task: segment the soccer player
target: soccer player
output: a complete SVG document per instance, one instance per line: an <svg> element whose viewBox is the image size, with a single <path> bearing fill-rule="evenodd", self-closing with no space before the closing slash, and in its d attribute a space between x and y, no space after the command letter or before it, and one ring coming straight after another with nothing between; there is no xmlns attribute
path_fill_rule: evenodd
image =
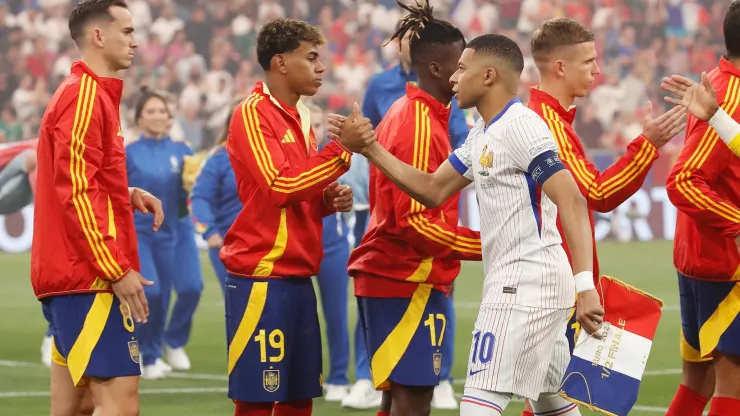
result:
<svg viewBox="0 0 740 416"><path fill-rule="evenodd" d="M132 208L155 213L154 229L158 228L162 220L161 203L151 195L127 185L126 161L119 121L119 106L123 85L116 72L130 67L136 46L132 18L123 0L84 0L73 9L68 20L71 36L81 51L82 60L73 64L70 74L55 92L43 117L39 134L33 244L31 254L31 278L35 294L41 300L45 317L51 325L53 334L53 362L51 368L51 415L76 415L85 391L89 391L101 414L138 415L139 351L135 333L135 324L147 322L148 306L142 286L151 285L138 271L138 257Z"/></svg>
<svg viewBox="0 0 740 416"><path fill-rule="evenodd" d="M409 43L411 33L407 32L405 36L397 40L401 59L398 65L374 76L369 81L363 102L363 113L377 127L393 103L405 95L408 82L417 82L418 76L411 63ZM355 348L357 382L353 385L348 396L342 402L343 407L362 409L377 407L380 402L380 396L372 384L369 364L364 345L364 337L358 324L355 333L355 345L361 345L360 349ZM458 405L452 385L451 371L453 359L442 360L442 365L439 384L435 389L431 407L439 409L456 409ZM453 150L461 146L470 130L465 113L453 98L450 105L450 113L448 125L450 139ZM447 318L446 335L442 344L442 354L446 357L454 357L455 331L456 323L453 296L446 297L447 307L444 313ZM353 186L356 201L355 214L358 219L355 228L356 244L357 246L365 232L369 208L367 204L364 212L357 210L357 202L363 200L364 193ZM349 173L364 168L364 188L368 189L367 161L362 155L356 154L353 158L353 165ZM361 232L358 232L358 224L362 226ZM404 22L400 20L396 29ZM368 202L366 196L363 201Z"/></svg>
<svg viewBox="0 0 740 416"><path fill-rule="evenodd" d="M593 247L586 203L575 182L558 157L556 143L544 121L520 103L516 95L524 63L522 53L514 41L500 35L484 35L471 41L461 56L457 70L451 79L461 108L475 107L481 116L463 146L455 151L434 173L428 173L400 161L376 142L367 147L346 138L341 142L350 149L360 151L390 179L421 204L429 208L439 206L473 181L481 210L484 269L483 301L475 327L464 395L461 401L461 416L500 415L514 394L532 400L533 409L540 414L579 415L578 407L556 394L570 358L565 330L574 292L580 292L578 319L588 334L594 334L603 321L603 313L593 281L592 262ZM573 267L569 265L556 224L558 211L572 253ZM332 134L341 133L342 116L331 116Z"/></svg>
<svg viewBox="0 0 740 416"><path fill-rule="evenodd" d="M443 362L454 360L442 349L443 341L451 338L449 332L448 300L452 283L460 272L460 260L481 260L480 233L458 226L459 195L452 196L438 209L427 209L404 193L374 167L370 170L371 217L368 230L361 243L350 255L349 270L354 280L362 327L364 331L374 387L384 391L380 415L401 414L428 414L435 387L440 383ZM410 82L406 87L406 94L392 105L377 128L378 142L400 160L426 172L432 172L445 161L452 151L449 134L450 104L453 94L449 79L456 70L458 60L465 46L464 35L448 22L435 19L427 0L416 6L399 5L409 11L391 39L401 39L408 34L411 65L418 78L418 86Z"/></svg>
<svg viewBox="0 0 740 416"><path fill-rule="evenodd" d="M680 350L683 361L683 374L681 382L667 413L668 416L688 416L701 415L711 396L709 415L713 416L740 415L740 329L738 287L740 256L740 161L718 137L717 131L705 122L692 116L688 121L686 142L668 177L666 187L669 198L678 210L674 247L674 264L678 273L682 325ZM727 54L721 58L718 66L703 78L718 92L717 97L724 112L737 121L740 116L737 110L740 99L738 88L740 77L740 2L736 1L730 5L723 26Z"/></svg>
<svg viewBox="0 0 740 416"><path fill-rule="evenodd" d="M658 149L664 145L683 128L685 110L678 105L654 120L649 113L644 120L643 133L630 143L625 154L601 173L588 158L581 142L572 125L577 111L573 105L575 98L585 96L599 71L593 33L578 22L565 18L557 18L545 22L533 35L531 42L531 50L540 74L541 81L539 86L531 88L528 106L545 120L556 140L559 156L565 166L572 174L591 210L605 213L614 210L641 188L654 162L658 157ZM571 352L579 332L573 309L567 331ZM593 257L595 278L600 277L597 254L594 250ZM589 221L594 236L593 213L589 212ZM565 240L563 246L570 260L571 254ZM523 415L532 415L528 406ZM563 236L562 224L558 221L558 228Z"/></svg>
<svg viewBox="0 0 740 416"><path fill-rule="evenodd" d="M229 395L236 403L236 416L272 415L274 402L275 415L311 415L313 398L322 396L322 372L321 342L315 293L310 278L318 273L321 260L322 217L352 208L352 193L349 187L331 185L349 168L351 153L335 140L319 151L311 127L310 110L299 100L301 96L314 96L320 86L325 68L319 59L317 48L325 42L322 33L307 23L290 19L275 19L264 24L257 36L257 58L265 73L265 81L257 83L251 95L234 110L226 147L236 178L239 196L245 206L225 236L220 256L228 272L226 283ZM355 104L351 119L342 139L368 143L375 138L369 120L359 117L359 105Z"/></svg>

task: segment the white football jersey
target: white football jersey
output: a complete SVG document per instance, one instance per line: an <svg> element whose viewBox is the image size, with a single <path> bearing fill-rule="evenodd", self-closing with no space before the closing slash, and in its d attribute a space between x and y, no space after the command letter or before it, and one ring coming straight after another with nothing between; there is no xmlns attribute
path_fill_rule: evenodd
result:
<svg viewBox="0 0 740 416"><path fill-rule="evenodd" d="M572 270L561 244L562 240L556 227L557 207L541 190L537 184L537 179L543 172L540 167L536 167L530 172L532 162L539 156L537 166L556 167L563 164L557 156L557 146L549 129L541 117L514 99L487 127L480 118L470 132L465 143L450 156L450 161L461 174L474 182L478 202L485 278L482 303L482 307L497 308L515 305L543 308L568 308L574 304L575 288ZM539 160L548 155L547 160Z"/></svg>

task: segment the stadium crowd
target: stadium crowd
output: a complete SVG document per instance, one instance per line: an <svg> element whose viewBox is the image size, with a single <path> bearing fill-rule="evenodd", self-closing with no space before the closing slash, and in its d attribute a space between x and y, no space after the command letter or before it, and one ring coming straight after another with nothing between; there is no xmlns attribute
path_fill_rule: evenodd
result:
<svg viewBox="0 0 740 416"><path fill-rule="evenodd" d="M329 42L322 49L322 60L328 67L324 85L314 100L320 107L346 113L353 101L361 101L368 78L395 62L398 52L391 46L383 48L401 14L393 0L176 0L130 0L129 5L134 18L139 49L133 69L126 71L122 115L124 137L138 138L133 121L133 101L142 83L169 92L177 108L173 137L187 139L195 150L210 148L230 111L229 104L234 96L247 93L261 73L255 55L256 33L262 23L276 17L295 17L320 26ZM483 33L498 32L517 40L527 56L531 32L545 19L564 15L580 21L595 31L602 73L586 101L581 101L576 126L587 148L619 154L640 131L648 98L657 106L662 104L659 79L674 72L694 76L715 66L722 49L722 21L728 1L717 0L435 0L435 12L449 18L471 38ZM0 143L34 138L51 93L69 72L71 62L79 58L77 49L68 36L67 19L73 0L0 0L0 75ZM521 96L526 99L527 87L539 81L532 57L527 57Z"/></svg>

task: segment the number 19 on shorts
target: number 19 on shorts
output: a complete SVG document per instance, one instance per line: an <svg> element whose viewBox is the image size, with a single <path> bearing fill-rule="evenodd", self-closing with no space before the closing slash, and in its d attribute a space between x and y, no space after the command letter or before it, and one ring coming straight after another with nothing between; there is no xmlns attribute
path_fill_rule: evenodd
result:
<svg viewBox="0 0 740 416"><path fill-rule="evenodd" d="M490 332L475 331L473 338L473 346L471 354L471 362L474 364L487 364L493 357L493 350L495 342L495 336Z"/></svg>

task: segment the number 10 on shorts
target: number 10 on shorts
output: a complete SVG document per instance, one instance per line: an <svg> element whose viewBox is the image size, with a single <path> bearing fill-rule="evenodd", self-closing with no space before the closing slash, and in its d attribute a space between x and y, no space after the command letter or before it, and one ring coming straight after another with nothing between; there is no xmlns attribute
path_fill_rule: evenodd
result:
<svg viewBox="0 0 740 416"><path fill-rule="evenodd" d="M475 331L473 338L473 350L471 356L471 362L474 364L480 363L481 364L486 364L491 361L495 339L494 335L490 332Z"/></svg>

